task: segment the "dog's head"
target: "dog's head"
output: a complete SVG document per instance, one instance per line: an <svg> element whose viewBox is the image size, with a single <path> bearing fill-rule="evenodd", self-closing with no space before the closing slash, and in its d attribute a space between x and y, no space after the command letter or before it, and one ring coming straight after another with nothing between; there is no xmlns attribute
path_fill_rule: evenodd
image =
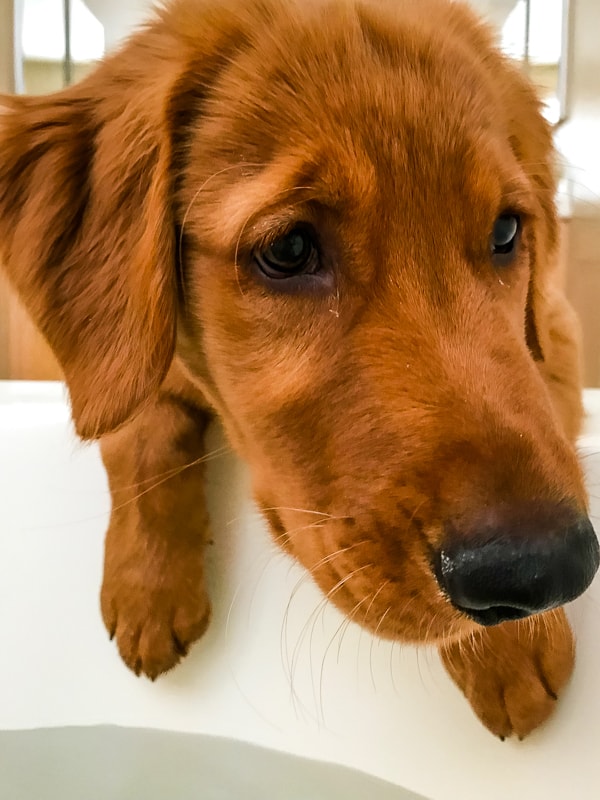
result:
<svg viewBox="0 0 600 800"><path fill-rule="evenodd" d="M573 332L551 295L550 267L556 243L551 137L530 87L494 49L487 31L460 5L434 0L424 3L348 2L193 2L178 0L78 86L45 99L4 98L0 127L0 246L11 278L61 361L69 385L75 422L82 437L95 438L125 423L159 388L175 356L218 411L233 442L251 466L255 493L279 542L307 567L325 592L349 615L382 635L422 640L466 632L475 620L486 625L550 608L577 595L588 585L598 564L597 543L585 514L586 495L572 443L579 413L577 368L566 363Z"/></svg>

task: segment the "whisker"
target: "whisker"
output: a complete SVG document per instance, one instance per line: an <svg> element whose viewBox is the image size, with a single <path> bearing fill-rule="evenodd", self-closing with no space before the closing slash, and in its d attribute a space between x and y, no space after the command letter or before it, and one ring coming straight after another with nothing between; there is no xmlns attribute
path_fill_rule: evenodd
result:
<svg viewBox="0 0 600 800"><path fill-rule="evenodd" d="M190 468L199 464L204 463L222 455L230 449L228 448L220 448L222 452L216 451L208 455L204 455L192 461L172 470L167 476L157 481L153 484L133 497L116 506L113 506L113 512L118 511L136 501L146 494Z"/></svg>
<svg viewBox="0 0 600 800"><path fill-rule="evenodd" d="M297 592L300 587L308 578L312 578L312 572L317 569L331 562L340 555L364 543L365 542L359 542L344 548L343 548L322 558L313 565L304 573L293 589L284 614L284 623L287 623L288 615L292 602L295 597ZM329 595L326 595L321 602L322 603L327 601ZM338 586L342 585L340 582ZM352 576L354 573L350 573Z"/></svg>
<svg viewBox="0 0 600 800"><path fill-rule="evenodd" d="M327 593L311 614L300 632L297 643L292 654L291 663L291 683L293 685L300 655L300 651L303 644L310 629L311 635L319 616L326 608L334 595L348 582L359 573L374 566L369 563L357 568L338 581ZM309 665L312 671L312 654L309 650Z"/></svg>
<svg viewBox="0 0 600 800"><path fill-rule="evenodd" d="M198 464L211 461L231 451L229 447L224 446L183 465L143 480L128 487L119 487L115 489L110 489L102 494L110 496L112 492L123 492L130 488L134 488L150 481L156 481L155 483L138 494L119 504L112 507L111 512L118 511L137 500L144 495L186 470ZM76 525L82 525L109 517L110 511L106 510L100 513L73 520L63 521L49 525L36 525L31 530L51 530L58 527L70 527Z"/></svg>
<svg viewBox="0 0 600 800"><path fill-rule="evenodd" d="M400 696L399 690L395 679L393 659L394 655L395 649L399 644L398 640L392 640L390 648L390 657L389 661L390 673L390 678L393 690L396 696Z"/></svg>
<svg viewBox="0 0 600 800"><path fill-rule="evenodd" d="M256 565L263 558L265 562L262 567L255 586L254 595L257 587L265 573L266 569L276 557L283 556L282 551L274 550L266 554L262 552L257 556L247 568L241 581L239 581L230 602L226 617L225 630L225 639L229 637L230 622L233 610L244 586L244 581L253 578L253 572ZM247 623L251 622L249 609Z"/></svg>
<svg viewBox="0 0 600 800"><path fill-rule="evenodd" d="M582 461L592 458L598 457L600 454L600 450L593 450L591 451L586 449L585 453L582 449L577 448L577 452L578 458Z"/></svg>
<svg viewBox="0 0 600 800"><path fill-rule="evenodd" d="M289 652L289 642L288 638L289 616L292 604L300 588L312 579L311 572L332 561L340 555L364 543L365 542L358 542L327 555L318 561L309 569L303 572L300 578L293 588L287 603L283 618L280 639L280 650L282 666L290 684L290 688L292 695L292 701L295 707L296 700L302 704L294 689L293 682L293 673L294 653L290 661ZM312 525L321 524L320 520ZM295 564L295 561L290 566L291 570Z"/></svg>
<svg viewBox="0 0 600 800"><path fill-rule="evenodd" d="M326 512L316 510L293 507L279 506L273 506L262 509L264 511L286 511L304 513L322 516L328 519L336 519L336 520L349 518L345 516L338 517Z"/></svg>
<svg viewBox="0 0 600 800"><path fill-rule="evenodd" d="M323 688L323 683L325 664L328 653L338 635L342 631L342 638L345 632L353 620L355 614L362 604L368 599L369 594L355 604L351 611L342 621L334 633L324 651L321 666L319 678L319 706L322 720L324 721ZM338 648L338 664L341 645L341 636Z"/></svg>
<svg viewBox="0 0 600 800"><path fill-rule="evenodd" d="M208 177L196 191L188 205L184 214L181 226L179 241L179 254L181 254L183 241L184 231L190 212L199 196L209 183L215 178L227 172L239 169L244 169L250 167L263 168L267 166L264 162L260 163L244 162L225 167L215 172ZM184 265L180 264L181 268Z"/></svg>
<svg viewBox="0 0 600 800"><path fill-rule="evenodd" d="M380 618L376 628L372 636L370 645L369 658L370 672L373 688L375 692L377 690L375 682L372 658L373 654L373 650L375 641L377 639L378 633L386 617L393 607L389 606Z"/></svg>
<svg viewBox="0 0 600 800"><path fill-rule="evenodd" d="M391 581L392 580L388 579L382 583L379 588L374 594L364 614L363 621L364 623L368 619L371 609L377 598L380 594ZM359 634L359 638L357 648L357 676L359 673L360 650L365 629L362 625Z"/></svg>
<svg viewBox="0 0 600 800"><path fill-rule="evenodd" d="M215 172L206 179L200 187L194 194L185 211L180 230L177 245L177 270L184 304L185 302L185 273L183 261L183 243L185 232L185 227L187 223L189 215L199 196L209 183L215 178L227 172L235 170L244 170L250 167L261 168L268 166L265 162L243 162L236 164L227 166Z"/></svg>
<svg viewBox="0 0 600 800"><path fill-rule="evenodd" d="M117 487L111 487L110 492L113 494L120 492L129 491L133 489L138 488L152 481L163 479L167 479L176 475L183 470L195 466L199 463L206 461L212 460L232 451L229 446L222 446L186 464L171 468L161 473L158 473L131 484Z"/></svg>

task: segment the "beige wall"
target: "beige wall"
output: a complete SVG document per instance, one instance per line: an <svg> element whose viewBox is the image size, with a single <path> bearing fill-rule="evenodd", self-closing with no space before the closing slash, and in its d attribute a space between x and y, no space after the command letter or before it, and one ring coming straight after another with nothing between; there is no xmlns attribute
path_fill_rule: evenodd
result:
<svg viewBox="0 0 600 800"><path fill-rule="evenodd" d="M584 340L585 383L590 386L600 386L600 103L600 0L577 0L574 4L574 23L570 88L570 118L557 136L559 147L571 165L572 217L569 221L567 291L582 321Z"/></svg>
<svg viewBox="0 0 600 800"><path fill-rule="evenodd" d="M29 94L46 94L63 88L64 71L62 63L39 60L26 60L23 67L25 90ZM77 63L72 67L73 82L77 82L87 74L94 65Z"/></svg>

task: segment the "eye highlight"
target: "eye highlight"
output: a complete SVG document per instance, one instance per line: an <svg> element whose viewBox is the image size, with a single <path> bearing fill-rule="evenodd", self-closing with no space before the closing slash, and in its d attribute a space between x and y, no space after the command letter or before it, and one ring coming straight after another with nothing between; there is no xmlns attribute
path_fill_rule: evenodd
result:
<svg viewBox="0 0 600 800"><path fill-rule="evenodd" d="M511 263L516 253L521 225L520 218L517 214L502 214L497 218L493 228L491 239L491 251L493 260L496 265L501 266Z"/></svg>
<svg viewBox="0 0 600 800"><path fill-rule="evenodd" d="M262 273L270 279L284 279L305 274L313 274L319 270L319 256L314 234L307 225L297 225L287 233L277 238L264 248L256 250L253 255L255 262Z"/></svg>

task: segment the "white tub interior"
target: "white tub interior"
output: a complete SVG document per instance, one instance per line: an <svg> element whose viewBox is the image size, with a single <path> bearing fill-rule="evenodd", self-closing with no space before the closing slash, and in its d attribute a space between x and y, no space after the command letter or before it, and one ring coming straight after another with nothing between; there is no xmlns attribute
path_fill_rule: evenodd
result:
<svg viewBox="0 0 600 800"><path fill-rule="evenodd" d="M215 541L209 557L215 617L208 633L179 668L155 683L135 677L122 665L100 622L98 598L109 496L96 447L79 445L72 432L60 384L0 384L0 631L0 796L17 800L87 800L136 797L217 800L305 800L409 798L404 790L437 800L592 798L600 796L596 765L600 746L600 587L598 581L570 610L579 641L577 669L552 721L524 742L497 740L482 728L439 664L435 652L375 641L326 605L303 571L274 548L249 498L246 469L229 453L214 458L209 469L209 493ZM591 412L581 445L589 478L594 523L600 519L600 392L589 392L585 398ZM215 450L224 444L217 429L210 434Z"/></svg>

